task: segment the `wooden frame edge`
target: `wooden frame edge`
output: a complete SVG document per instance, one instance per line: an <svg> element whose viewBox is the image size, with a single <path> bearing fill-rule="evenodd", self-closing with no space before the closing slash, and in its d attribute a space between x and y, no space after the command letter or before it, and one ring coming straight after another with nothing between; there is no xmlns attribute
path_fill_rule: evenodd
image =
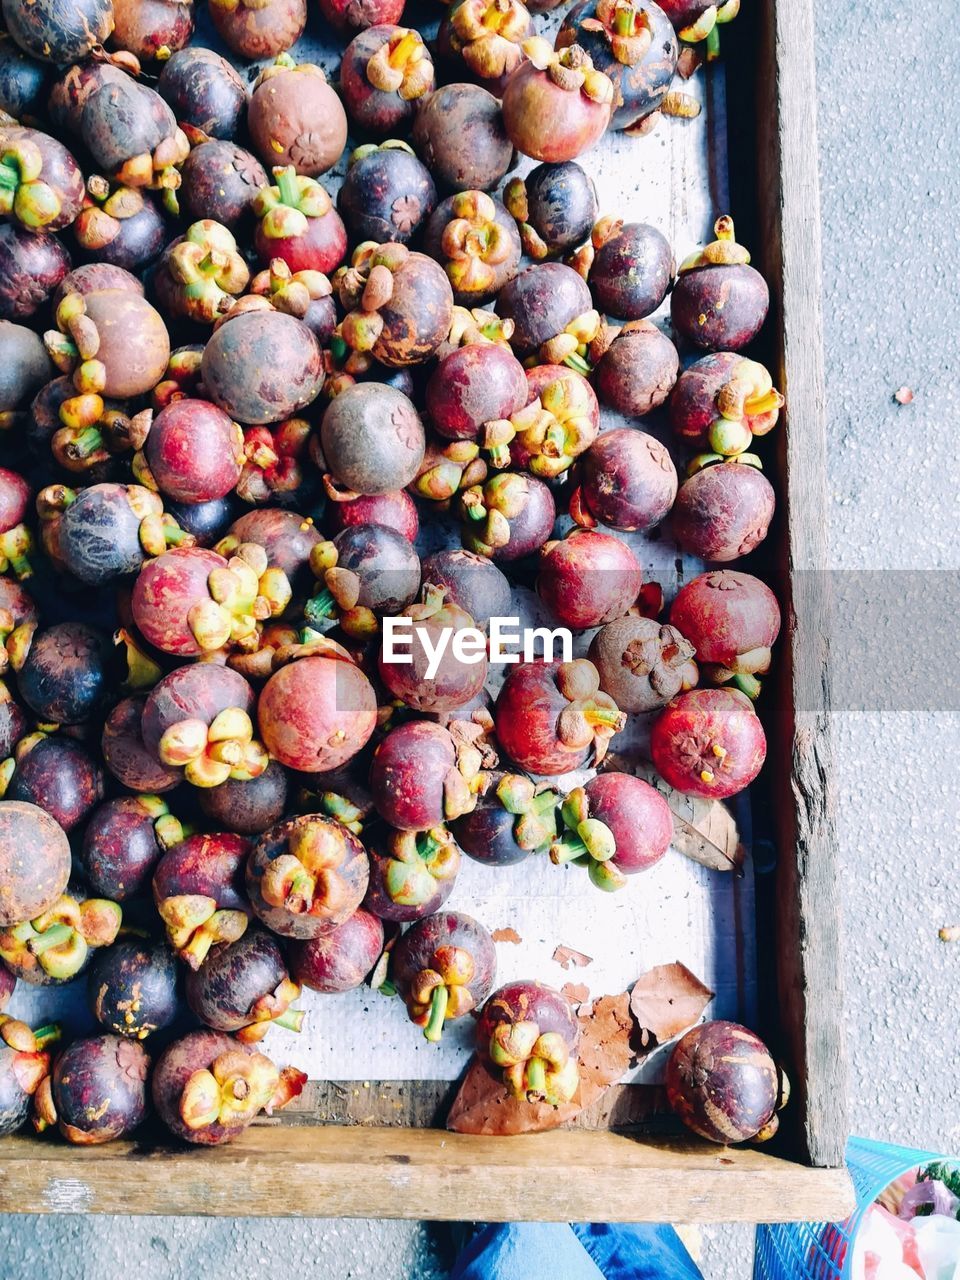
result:
<svg viewBox="0 0 960 1280"><path fill-rule="evenodd" d="M315 1129L282 1126L248 1130L236 1143L219 1148L145 1147L122 1141L100 1147L70 1148L27 1136L12 1137L0 1145L0 1212L128 1213L135 1188L138 1213L147 1204L151 1215L379 1217L501 1221L669 1221L676 1222L832 1220L847 1216L855 1203L847 1171L812 1169L747 1148L730 1150L697 1141L636 1140L611 1133L562 1131L508 1138L467 1137L436 1130L319 1127Z"/></svg>
<svg viewBox="0 0 960 1280"><path fill-rule="evenodd" d="M829 639L831 616L826 534L826 431L822 334L822 283L813 0L762 0L762 63L776 74L760 77L758 107L758 192L764 272L772 286L777 374L787 400L786 430L779 435L780 472L789 479L781 502L779 560L785 592L785 636L780 655L784 676L778 710L779 749L789 751L790 771L775 797L779 858L777 881L778 989L786 1052L796 1071L794 1104L782 1117L800 1157L821 1168L842 1165L847 1131L840 927L830 719Z"/></svg>

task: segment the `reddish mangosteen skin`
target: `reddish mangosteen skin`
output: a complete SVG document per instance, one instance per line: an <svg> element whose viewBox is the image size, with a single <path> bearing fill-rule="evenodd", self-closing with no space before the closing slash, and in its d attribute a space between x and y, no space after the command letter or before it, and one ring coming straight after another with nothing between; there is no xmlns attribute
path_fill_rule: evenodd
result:
<svg viewBox="0 0 960 1280"><path fill-rule="evenodd" d="M247 127L255 151L267 165L293 165L299 175L316 177L331 168L340 158L347 143L347 119L339 97L323 76L295 69L265 78L255 89L248 104Z"/></svg>
<svg viewBox="0 0 960 1280"><path fill-rule="evenodd" d="M5 927L33 919L50 908L65 891L71 874L71 854L69 842L62 828L48 813L33 804L10 799L0 802L0 926Z"/></svg>
<svg viewBox="0 0 960 1280"><path fill-rule="evenodd" d="M386 149L372 152L351 164L338 195L338 206L354 242L370 240L380 243L391 241L408 243L416 236L423 222L437 206L437 191L429 170L416 156L399 149Z"/></svg>
<svg viewBox="0 0 960 1280"><path fill-rule="evenodd" d="M363 903L364 908L384 921L396 923L410 923L439 911L453 892L456 876L434 881L434 891L428 899L419 905L406 905L395 902L388 892L386 878L390 859L371 847L369 854L370 866L370 879Z"/></svg>
<svg viewBox="0 0 960 1280"><path fill-rule="evenodd" d="M61 1134L70 1142L79 1145L100 1145L136 1130L147 1114L147 1081L150 1059L141 1045L127 1038L110 1035L102 1035L74 1042L57 1057L51 1075L52 1092Z"/></svg>
<svg viewBox="0 0 960 1280"><path fill-rule="evenodd" d="M189 627L187 615L192 606L210 599L207 581L213 569L226 567L226 560L211 550L199 547L175 547L145 564L134 584L132 599L132 613L137 626L147 641L163 652L182 657L197 657L203 652Z"/></svg>
<svg viewBox="0 0 960 1280"><path fill-rule="evenodd" d="M655 437L634 428L618 428L601 434L582 459L580 473L582 495L589 513L602 523L621 531L647 530L660 523L672 509L678 490L677 472L668 451Z"/></svg>
<svg viewBox="0 0 960 1280"><path fill-rule="evenodd" d="M393 25L399 22L403 12L405 0L320 0L320 11L324 18L340 33L355 33L377 25Z"/></svg>
<svg viewBox="0 0 960 1280"><path fill-rule="evenodd" d="M780 1092L779 1073L767 1047L759 1037L739 1024L717 1020L694 1027L677 1042L666 1066L666 1089L670 1106L688 1128L707 1140L723 1145L748 1141L767 1125L775 1113Z"/></svg>
<svg viewBox="0 0 960 1280"><path fill-rule="evenodd" d="M474 1008L480 1008L491 992L496 978L496 949L488 930L472 917L463 913L444 910L416 922L400 939L393 950L392 978L401 997L406 1000L413 982L420 971L432 967L434 953L439 947L452 946L469 952L475 963L475 975L468 988L474 999Z"/></svg>
<svg viewBox="0 0 960 1280"><path fill-rule="evenodd" d="M496 795L496 787L504 776L502 771L492 775L485 792L480 796L474 810L450 822L450 829L463 852L476 861L489 866L508 866L524 861L532 851L521 847L516 841L514 832L517 816L505 809Z"/></svg>
<svg viewBox="0 0 960 1280"><path fill-rule="evenodd" d="M163 852L156 838L153 819L145 810L136 797L123 796L105 802L94 811L85 829L78 857L85 882L94 895L118 902L122 902L148 889L154 867Z"/></svg>
<svg viewBox="0 0 960 1280"><path fill-rule="evenodd" d="M106 289L85 294L86 315L97 328L100 343L98 358L106 367L106 381L103 391L105 397L123 400L148 393L159 382L167 367L171 350L168 332L158 311L141 296L127 289Z"/></svg>
<svg viewBox="0 0 960 1280"><path fill-rule="evenodd" d="M216 825L227 828L243 835L256 836L282 818L286 806L288 787L286 771L278 762L271 760L263 774L249 781L229 780L215 787L198 789L198 802L206 817Z"/></svg>
<svg viewBox="0 0 960 1280"><path fill-rule="evenodd" d="M377 704L373 688L365 675L349 661L319 656L307 656L278 669L266 684L260 696L259 719L262 738L270 754L286 767L309 773L329 770L344 764L360 751L372 735L376 724Z"/></svg>
<svg viewBox="0 0 960 1280"><path fill-rule="evenodd" d="M434 714L449 713L476 697L481 691L486 680L488 665L486 654L477 662L460 662L452 651L452 639L440 660L438 671L430 677L427 673L430 660L417 632L421 628L426 629L435 645L439 642L439 636L443 629L455 624L448 622L436 625L426 618L413 629L410 651L411 663L387 662L381 650L378 660L378 670L381 681L391 694L416 711ZM456 623L456 630L473 625L473 619L465 615Z"/></svg>
<svg viewBox="0 0 960 1280"><path fill-rule="evenodd" d="M256 1046L246 1046L226 1033L207 1029L190 1033L167 1047L157 1060L151 1079L151 1094L154 1107L161 1120L176 1137L193 1144L214 1146L230 1142L240 1135L246 1125L227 1126L217 1122L203 1128L194 1130L187 1127L180 1117L179 1105L185 1086L195 1071L209 1069L217 1058L228 1053L252 1053L257 1051Z"/></svg>
<svg viewBox="0 0 960 1280"><path fill-rule="evenodd" d="M20 759L7 791L8 799L34 804L47 811L65 831L71 832L104 797L104 772L85 748L69 738L49 737L38 742Z"/></svg>
<svg viewBox="0 0 960 1280"><path fill-rule="evenodd" d="M491 1065L489 1054L491 1038L496 1028L503 1023L515 1024L524 1021L533 1021L539 1026L541 1034L554 1033L560 1035L571 1053L576 1050L580 1035L579 1023L570 1003L563 994L544 984L532 979L514 981L501 986L489 997L477 1021L476 1032L477 1051L482 1060Z"/></svg>
<svg viewBox="0 0 960 1280"><path fill-rule="evenodd" d="M314 400L322 387L324 379L321 349L311 330L295 317L273 311L258 311L237 315L214 332L205 346L201 368L201 377L209 397L235 421L247 425L269 424L283 420Z"/></svg>
<svg viewBox="0 0 960 1280"><path fill-rule="evenodd" d="M113 0L114 28L110 41L111 47L127 50L143 61L163 60L172 51L180 50L189 42L194 30L194 5L191 0Z"/></svg>
<svg viewBox="0 0 960 1280"><path fill-rule="evenodd" d="M538 70L531 61L523 61L505 85L502 101L504 125L512 144L524 154L542 162L556 163L573 160L594 145L606 130L611 118L611 104L591 101L581 92L570 92L553 83L546 71Z"/></svg>
<svg viewBox="0 0 960 1280"><path fill-rule="evenodd" d="M380 23L356 34L344 52L340 70L340 89L349 118L360 132L379 138L390 138L406 135L414 118L419 100L404 101L397 92L378 89L367 79L366 70L369 60L401 28L391 23Z"/></svg>
<svg viewBox="0 0 960 1280"><path fill-rule="evenodd" d="M212 140L193 148L182 166L179 198L187 217L192 220L212 219L234 230L246 219L252 217L252 204L259 190L268 185L269 180L265 169L251 152L228 141Z"/></svg>
<svg viewBox="0 0 960 1280"><path fill-rule="evenodd" d="M616 844L616 852L612 861L624 874L634 874L650 869L665 855L673 836L673 820L669 806L659 792L642 780L626 774L611 772L598 775L587 783L585 789L589 803L589 816L600 820L611 830Z"/></svg>
<svg viewBox="0 0 960 1280"><path fill-rule="evenodd" d="M129 271L112 264L97 262L80 265L72 269L63 279L55 291L52 301L54 311L66 295L75 292L85 296L97 292L119 289L144 296L144 287L141 281Z"/></svg>
<svg viewBox="0 0 960 1280"><path fill-rule="evenodd" d="M751 575L729 570L721 570L697 576L682 588L671 605L670 622L695 646L699 661L729 666L739 656L755 649L772 647L779 634L781 618L776 596L765 583Z"/></svg>
<svg viewBox="0 0 960 1280"><path fill-rule="evenodd" d="M636 600L642 583L642 569L635 555L628 545L612 535L588 530L575 529L565 538L551 545L542 556L537 581L537 592L557 619L566 626L577 629L594 627L623 616Z"/></svg>
<svg viewBox="0 0 960 1280"><path fill-rule="evenodd" d="M382 384L371 382L351 386L335 397L325 412L321 425L321 445L336 480L351 491L370 497L382 495L404 487L414 479L423 459L425 440L423 424L411 400L400 391Z"/></svg>
<svg viewBox="0 0 960 1280"><path fill-rule="evenodd" d="M725 799L741 791L755 779L766 758L766 740L762 725L747 696L726 688L704 688L682 693L662 711L652 726L650 744L652 760L658 772L669 785L685 794L710 799ZM712 751L715 744L727 751L720 761ZM705 769L715 774L712 782L702 781L701 774Z"/></svg>
<svg viewBox="0 0 960 1280"><path fill-rule="evenodd" d="M674 276L675 264L672 250L668 241L658 229L643 223L627 223L617 230L597 251L589 273L589 284L597 309L608 315L628 321L642 319L654 313L665 298Z"/></svg>
<svg viewBox="0 0 960 1280"><path fill-rule="evenodd" d="M215 899L218 909L243 911L249 915L249 906L243 889L245 864L251 847L248 840L229 832L211 834L195 834L174 846L163 855L155 869L153 880L154 899L159 904L171 897L183 895L199 895Z"/></svg>
<svg viewBox="0 0 960 1280"><path fill-rule="evenodd" d="M528 267L507 283L497 299L495 310L502 319L514 320L515 328L511 343L520 358L531 355L545 342L560 334L573 319L594 308L588 285L576 271L562 263L550 262Z"/></svg>
<svg viewBox="0 0 960 1280"><path fill-rule="evenodd" d="M198 1019L215 1030L230 1032L237 1031L253 1021L253 1007L262 997L271 995L289 975L280 947L275 939L263 929L250 928L236 942L215 945L199 970L186 974L185 990L187 1004Z"/></svg>
<svg viewBox="0 0 960 1280"><path fill-rule="evenodd" d="M0 223L0 319L14 321L26 320L33 316L48 300L70 269L70 258L66 249L55 236L31 232L10 222Z"/></svg>
<svg viewBox="0 0 960 1280"><path fill-rule="evenodd" d="M135 1039L142 1039L172 1022L179 1010L177 961L173 953L163 942L148 943L135 939L121 940L95 955L87 980L88 1001L93 1015L103 1027L114 1034Z"/></svg>
<svg viewBox="0 0 960 1280"><path fill-rule="evenodd" d="M419 531L419 518L416 506L409 494L404 490L394 490L383 494L357 497L344 502L330 501L327 506L325 516L325 526L332 537L346 528L369 523L375 523L393 529L412 543L416 541Z"/></svg>
<svg viewBox="0 0 960 1280"><path fill-rule="evenodd" d="M243 459L240 431L228 415L207 401L185 398L174 402L162 410L154 420L146 440L145 456L154 479L163 495L184 503L198 503L222 498L232 491L240 477Z"/></svg>
<svg viewBox="0 0 960 1280"><path fill-rule="evenodd" d="M232 10L218 4L210 5L210 11L214 26L227 45L234 53L251 60L263 60L272 59L293 46L300 37L306 24L307 12L306 0L268 0L262 8L240 6Z"/></svg>
<svg viewBox="0 0 960 1280"><path fill-rule="evenodd" d="M263 898L260 888L263 873L271 863L286 852L289 835L304 820L290 819L268 830L255 845L247 862L245 877L246 890L253 912L267 928L283 937L307 940L318 937L332 927L341 924L361 905L369 883L369 860L365 849L355 835L332 820L326 820L328 826L338 827L344 833L345 845L344 859L335 870L345 880L349 890L349 897L335 913L325 910L321 913L296 913L269 903Z"/></svg>
<svg viewBox="0 0 960 1280"><path fill-rule="evenodd" d="M300 984L318 992L329 994L340 993L360 987L376 963L384 948L384 927L379 917L359 907L345 922L331 928L316 938L306 941L292 941L287 947L292 976Z"/></svg>
<svg viewBox="0 0 960 1280"><path fill-rule="evenodd" d="M514 162L514 150L504 126L500 102L484 88L467 83L445 85L422 101L418 109L412 132L413 145L441 188L447 191L490 190L497 186Z"/></svg>
<svg viewBox="0 0 960 1280"><path fill-rule="evenodd" d="M589 414L595 434L600 429L600 411L595 392L587 379L577 372L564 366L550 365L537 365L526 370L528 389L526 403L530 404L544 393L549 386L558 380L576 380L581 384L589 406ZM515 468L524 469L528 467L534 455L516 438L510 444L511 463Z"/></svg>
<svg viewBox="0 0 960 1280"><path fill-rule="evenodd" d="M679 30L697 21L711 5L712 0L660 0L660 6L668 16L676 29Z"/></svg>
<svg viewBox="0 0 960 1280"><path fill-rule="evenodd" d="M528 403L528 383L523 367L511 352L495 344L472 344L455 349L442 359L427 384L425 395L426 408L432 424L439 435L452 440L476 440L485 422L510 417Z"/></svg>
<svg viewBox="0 0 960 1280"><path fill-rule="evenodd" d="M164 765L144 746L141 734L141 721L145 698L138 697L121 700L111 711L105 723L101 743L105 763L110 773L123 785L136 792L161 794L176 786L181 779L181 770Z"/></svg>
<svg viewBox="0 0 960 1280"><path fill-rule="evenodd" d="M647 0L643 7L652 28L651 45L645 56L632 66L622 64L617 61L603 32L592 31L582 25L582 19L596 18L596 0L583 0L567 14L557 38L557 47L576 42L589 54L595 68L602 71L613 81L615 90L614 109L609 127L611 131L624 129L648 116L659 107L673 80L678 58L678 44L671 24L662 7Z"/></svg>
<svg viewBox="0 0 960 1280"><path fill-rule="evenodd" d="M248 95L246 84L228 61L209 49L194 47L176 51L164 64L156 89L172 109L181 125L190 124L213 139L228 140L234 137L245 114Z"/></svg>
<svg viewBox="0 0 960 1280"><path fill-rule="evenodd" d="M740 350L749 344L761 329L769 308L769 289L762 275L750 264L716 264L697 267L682 273L678 279L671 296L671 319L676 330L696 346L708 350Z"/></svg>
<svg viewBox="0 0 960 1280"><path fill-rule="evenodd" d="M347 232L336 209L330 208L325 215L308 218L307 230L304 235L272 238L264 234L261 222L254 233L254 246L262 266L268 267L275 258L286 262L292 272L314 270L330 275L344 261L347 251Z"/></svg>
<svg viewBox="0 0 960 1280"><path fill-rule="evenodd" d="M6 468L0 467L0 533L6 532L22 521L27 512L31 497L31 490L25 479L17 473Z"/></svg>
<svg viewBox="0 0 960 1280"><path fill-rule="evenodd" d="M751 553L766 537L775 509L775 492L764 475L754 467L736 463L720 463L705 468L686 480L679 490L672 514L672 531L677 542L683 550L704 560L725 563Z"/></svg>
<svg viewBox="0 0 960 1280"><path fill-rule="evenodd" d="M187 719L200 719L209 725L222 711L236 707L252 715L256 696L245 678L231 668L213 663L178 667L160 680L147 697L142 714L141 729L144 746L157 757L162 736L171 726Z"/></svg>
<svg viewBox="0 0 960 1280"><path fill-rule="evenodd" d="M717 352L703 356L681 373L671 394L669 404L670 424L676 435L692 446L706 446L710 429L719 416L716 400L718 393L729 380L737 366L742 363L744 357L732 352Z"/></svg>
<svg viewBox="0 0 960 1280"><path fill-rule="evenodd" d="M67 724L81 724L99 711L107 692L109 644L99 632L82 623L67 622L55 625L36 635L25 663L18 674L17 690L41 723Z"/></svg>
<svg viewBox="0 0 960 1280"><path fill-rule="evenodd" d="M456 763L456 750L449 732L440 725L424 721L411 721L389 732L374 752L370 775L370 790L379 813L391 826L408 831L423 831L445 822L443 787L444 777Z"/></svg>
<svg viewBox="0 0 960 1280"><path fill-rule="evenodd" d="M498 696L494 711L496 738L503 752L519 767L539 775L561 774L582 766L590 756L590 747L570 748L560 741L557 735L558 718L569 702L557 687L556 676L561 663L534 662L520 664L511 668Z"/></svg>
<svg viewBox="0 0 960 1280"><path fill-rule="evenodd" d="M675 347L659 330L653 329L624 333L616 337L600 361L595 372L597 392L602 403L628 417L643 417L665 402L676 382L679 371L679 357Z"/></svg>
<svg viewBox="0 0 960 1280"><path fill-rule="evenodd" d="M296 585L306 572L313 546L322 539L310 520L291 511L268 507L246 513L230 525L229 533L237 537L241 543L252 542L266 550L270 566L277 567Z"/></svg>
<svg viewBox="0 0 960 1280"><path fill-rule="evenodd" d="M485 557L463 549L439 550L422 562L422 582L445 587L447 602L457 605L473 618L478 628L486 630L492 617L508 617L511 605L511 591L509 581L493 562Z"/></svg>

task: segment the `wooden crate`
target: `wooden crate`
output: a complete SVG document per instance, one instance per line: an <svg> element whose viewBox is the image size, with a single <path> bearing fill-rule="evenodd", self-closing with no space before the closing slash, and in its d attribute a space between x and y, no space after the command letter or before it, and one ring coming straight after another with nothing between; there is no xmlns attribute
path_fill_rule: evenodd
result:
<svg viewBox="0 0 960 1280"><path fill-rule="evenodd" d="M853 1208L852 1188L843 1164L846 1127L839 931L828 731L829 693L824 528L825 479L819 222L812 0L756 0L723 35L729 63L732 209L772 289L769 357L788 402L787 430L780 432L776 464L779 513L772 537L786 627L778 649L768 767L778 870L758 884L760 975L766 994L762 1029L791 1072L793 1096L771 1149L722 1149L695 1139L651 1134L651 1117L663 1108L658 1089L620 1085L577 1129L513 1138L465 1137L430 1127L442 1114L452 1087L439 1081L312 1083L303 1105L292 1115L253 1127L233 1145L218 1149L185 1149L157 1139L80 1149L19 1134L0 1143L0 1212L368 1216L487 1220L768 1221L841 1218Z"/></svg>

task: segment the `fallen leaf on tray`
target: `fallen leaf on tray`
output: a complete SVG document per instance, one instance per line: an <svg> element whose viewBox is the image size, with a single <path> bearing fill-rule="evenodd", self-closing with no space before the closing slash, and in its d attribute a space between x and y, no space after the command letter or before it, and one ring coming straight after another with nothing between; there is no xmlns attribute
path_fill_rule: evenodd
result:
<svg viewBox="0 0 960 1280"><path fill-rule="evenodd" d="M939 937L941 941L948 942L953 942L960 941L960 925L943 926L939 931Z"/></svg>
<svg viewBox="0 0 960 1280"><path fill-rule="evenodd" d="M684 79L689 79L698 69L703 62L703 58L698 51L690 47L684 47L679 56L677 64L677 72Z"/></svg>
<svg viewBox="0 0 960 1280"><path fill-rule="evenodd" d="M580 1087L577 1099L555 1108L546 1103L532 1103L514 1098L477 1058L473 1060L447 1117L447 1128L460 1133L502 1136L554 1129L574 1119L580 1111L594 1103L609 1087L617 1082L634 1060L635 1055L630 1043L634 1027L630 1013L628 993L615 996L604 996L595 1001L590 1014L580 1016Z"/></svg>
<svg viewBox="0 0 960 1280"><path fill-rule="evenodd" d="M507 927L494 930L491 935L494 942L501 942L517 944L521 944L522 938L513 927Z"/></svg>
<svg viewBox="0 0 960 1280"><path fill-rule="evenodd" d="M914 398L914 393L912 389L906 386L901 386L894 394L894 398L899 405L907 405L913 402Z"/></svg>
<svg viewBox="0 0 960 1280"><path fill-rule="evenodd" d="M585 984L571 983L565 983L561 988L561 992L572 1004L577 1005L582 1004L588 1000L590 995L589 989Z"/></svg>
<svg viewBox="0 0 960 1280"><path fill-rule="evenodd" d="M603 769L629 773L647 782L662 794L670 806L674 820L673 847L690 859L713 870L741 873L745 854L734 819L730 811L722 802L687 796L670 787L647 761L632 756L614 755L607 757Z"/></svg>
<svg viewBox="0 0 960 1280"><path fill-rule="evenodd" d="M661 1044L695 1024L714 995L683 963L676 962L655 967L637 979L630 996L629 1007L641 1030L641 1043L647 1048L652 1038Z"/></svg>
<svg viewBox="0 0 960 1280"><path fill-rule="evenodd" d="M568 970L572 964L577 967L585 967L592 963L593 958L563 944L556 947L552 957L553 961L559 964L564 970Z"/></svg>

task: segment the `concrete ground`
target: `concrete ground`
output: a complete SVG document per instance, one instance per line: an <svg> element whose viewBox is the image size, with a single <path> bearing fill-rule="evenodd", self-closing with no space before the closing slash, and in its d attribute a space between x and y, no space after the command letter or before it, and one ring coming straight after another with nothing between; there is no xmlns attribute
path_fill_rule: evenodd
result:
<svg viewBox="0 0 960 1280"><path fill-rule="evenodd" d="M957 293L960 227L956 212L956 119L960 103L960 37L941 0L913 0L908 13L884 0L816 0L831 486L829 510L833 568L846 571L841 594L848 600L860 581L911 634L930 632L899 606L909 581L891 571L884 579L867 571L940 570L922 579L921 604L935 618L960 566L956 543L960 485ZM958 948L937 940L940 925L960 923L960 789L957 784L958 703L942 691L955 672L955 657L925 643L919 674L885 679L883 710L839 709L835 724L853 1131L960 1154L960 1122L954 1071ZM443 1275L431 1230L420 1225L379 1222L37 1218L0 1219L0 1269L6 1280L118 1280L133 1267L140 1280L241 1280L291 1274L335 1280L432 1280ZM740 1228L705 1228L703 1266L709 1280L743 1280L750 1275L751 1232ZM914 390L914 403L901 408L892 397L900 385Z"/></svg>

